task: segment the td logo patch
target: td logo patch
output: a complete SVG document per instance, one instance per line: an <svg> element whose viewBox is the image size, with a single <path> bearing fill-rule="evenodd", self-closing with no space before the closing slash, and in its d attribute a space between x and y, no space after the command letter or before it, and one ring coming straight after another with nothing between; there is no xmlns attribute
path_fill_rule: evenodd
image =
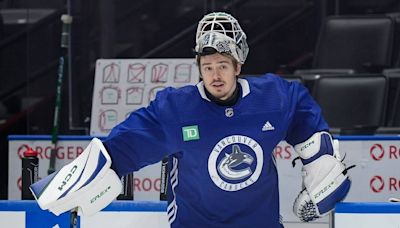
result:
<svg viewBox="0 0 400 228"><path fill-rule="evenodd" d="M183 140L186 141L197 140L201 139L200 138L198 127L197 125L191 125L193 126L188 126L182 127Z"/></svg>

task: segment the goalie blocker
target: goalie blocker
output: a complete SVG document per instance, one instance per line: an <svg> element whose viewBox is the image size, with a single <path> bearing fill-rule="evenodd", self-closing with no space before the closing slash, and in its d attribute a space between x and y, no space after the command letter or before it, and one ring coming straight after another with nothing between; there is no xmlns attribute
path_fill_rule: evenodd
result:
<svg viewBox="0 0 400 228"><path fill-rule="evenodd" d="M57 172L50 175L30 186L31 190L41 209L45 210L47 209L57 216L64 212L77 208L79 215L91 215L99 211L105 207L120 194L122 187L120 179L111 167L111 159L107 151L102 143L99 139L94 138L80 156Z"/></svg>
<svg viewBox="0 0 400 228"><path fill-rule="evenodd" d="M342 162L338 150L338 140L332 140L331 135L327 132L317 132L304 142L294 146L295 150L301 158L303 165L302 171L303 181L303 189L299 194L294 203L293 210L296 215L302 221L307 222L312 221L329 213L334 208L336 203L343 200L346 196L350 188L351 184L345 165Z"/></svg>

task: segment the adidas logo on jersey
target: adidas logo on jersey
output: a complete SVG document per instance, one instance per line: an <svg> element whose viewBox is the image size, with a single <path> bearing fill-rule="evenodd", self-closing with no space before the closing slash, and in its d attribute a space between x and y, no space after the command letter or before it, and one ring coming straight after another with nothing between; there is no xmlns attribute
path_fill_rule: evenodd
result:
<svg viewBox="0 0 400 228"><path fill-rule="evenodd" d="M274 126L273 127L269 121L267 121L264 125L262 129L262 131L271 131L275 129Z"/></svg>

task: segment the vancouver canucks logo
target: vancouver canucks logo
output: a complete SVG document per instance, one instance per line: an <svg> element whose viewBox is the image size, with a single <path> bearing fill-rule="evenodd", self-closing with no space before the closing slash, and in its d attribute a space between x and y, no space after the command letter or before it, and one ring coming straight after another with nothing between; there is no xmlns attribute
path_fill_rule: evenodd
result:
<svg viewBox="0 0 400 228"><path fill-rule="evenodd" d="M263 151L261 146L253 139L249 137L240 135L231 135L220 140L214 147L209 157L208 164L208 170L211 178L215 185L226 191L237 191L247 187L256 182L261 174L263 163Z"/></svg>
<svg viewBox="0 0 400 228"><path fill-rule="evenodd" d="M241 151L239 146L238 145L234 145L233 144L232 149L233 150L231 154L225 154L225 158L223 158L220 162L218 166L218 170L221 175L227 179L232 180L237 180L242 179L252 174L250 167L245 168L243 169L235 170L234 168L238 166L243 163L245 163L249 165L251 165L253 161L253 157L250 155Z"/></svg>

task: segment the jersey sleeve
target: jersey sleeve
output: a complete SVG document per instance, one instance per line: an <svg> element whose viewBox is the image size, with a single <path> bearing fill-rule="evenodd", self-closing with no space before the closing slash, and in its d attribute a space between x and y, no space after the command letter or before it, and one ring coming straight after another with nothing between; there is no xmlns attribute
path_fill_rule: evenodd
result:
<svg viewBox="0 0 400 228"><path fill-rule="evenodd" d="M160 91L157 95L156 99L146 108L142 108L134 112L124 121L113 128L111 132L103 142L109 153L112 159L112 167L117 173L120 176L136 171L145 166L159 161L166 156L176 151L175 145L174 134L171 126L173 125L172 121L169 121L164 113L169 110L169 103L167 97L168 91Z"/></svg>
<svg viewBox="0 0 400 228"><path fill-rule="evenodd" d="M288 113L288 130L286 140L290 145L295 145L306 140L310 137L316 132L321 131L328 131L329 127L327 123L323 118L321 108L303 85L297 82L287 82L286 84L288 91L287 93L289 101Z"/></svg>

